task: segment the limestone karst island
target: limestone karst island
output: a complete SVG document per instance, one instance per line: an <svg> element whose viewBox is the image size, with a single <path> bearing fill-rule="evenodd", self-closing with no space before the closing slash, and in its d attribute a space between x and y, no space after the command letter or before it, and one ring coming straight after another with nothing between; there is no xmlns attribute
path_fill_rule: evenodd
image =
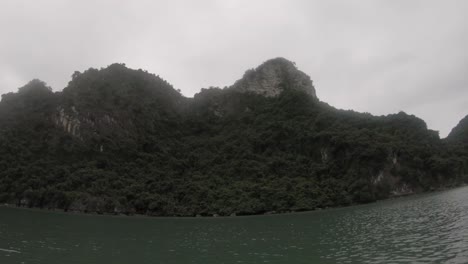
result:
<svg viewBox="0 0 468 264"><path fill-rule="evenodd" d="M105 68L73 73L71 81L61 92L54 92L41 80L33 80L13 93L3 94L0 106L0 202L19 206L94 213L163 216L229 216L302 211L372 202L380 199L459 186L468 181L468 116L459 122L447 138L441 139L436 131L429 130L423 120L403 112L381 116L337 109L318 99L312 80L293 63L283 58L274 58L247 72L230 87L203 89L192 98L183 97L168 81L146 71L129 69L123 64L113 64Z"/></svg>

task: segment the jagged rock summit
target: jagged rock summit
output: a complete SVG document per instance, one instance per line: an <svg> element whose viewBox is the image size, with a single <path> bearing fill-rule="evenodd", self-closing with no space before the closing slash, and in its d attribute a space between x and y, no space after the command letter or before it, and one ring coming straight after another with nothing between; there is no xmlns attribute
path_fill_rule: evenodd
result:
<svg viewBox="0 0 468 264"><path fill-rule="evenodd" d="M267 97L274 97L279 95L284 89L291 89L303 91L315 98L316 98L316 93L312 81L308 75L297 69L294 63L284 58L279 57L279 58L270 59L259 66L255 69L251 69L245 72L244 76L234 84L231 88L244 92L251 92L263 95Z"/></svg>

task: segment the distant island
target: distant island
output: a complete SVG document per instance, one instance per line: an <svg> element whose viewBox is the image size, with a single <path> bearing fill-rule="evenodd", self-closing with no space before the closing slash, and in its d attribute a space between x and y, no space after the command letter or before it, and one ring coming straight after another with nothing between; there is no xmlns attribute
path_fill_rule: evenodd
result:
<svg viewBox="0 0 468 264"><path fill-rule="evenodd" d="M309 76L297 69L295 64L283 58L274 58L247 72L230 87L203 89L192 98L187 98L160 77L142 70L129 69L123 64L113 64L105 68L73 73L71 82L60 92L54 92L41 80L33 80L13 93L4 94L0 103L0 203L69 211L117 214L141 214L155 216L223 216L289 212L365 203L396 196L454 187L468 182L468 115L443 140L436 131L429 130L423 120L403 112L382 116L336 109L317 98L313 84Z"/></svg>

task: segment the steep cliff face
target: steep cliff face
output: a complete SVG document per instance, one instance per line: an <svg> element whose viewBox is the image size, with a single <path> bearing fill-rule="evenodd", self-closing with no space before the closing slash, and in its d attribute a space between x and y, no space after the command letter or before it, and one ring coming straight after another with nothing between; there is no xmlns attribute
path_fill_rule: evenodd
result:
<svg viewBox="0 0 468 264"><path fill-rule="evenodd" d="M62 127L64 131L72 135L73 136L79 136L80 128L81 123L79 119L79 115L75 108L71 106L71 111L67 111L63 108L59 106L57 110L57 114L54 118L55 124L60 127Z"/></svg>
<svg viewBox="0 0 468 264"><path fill-rule="evenodd" d="M58 208L77 211L158 215L221 215L310 210L317 208L374 201L378 199L456 185L468 180L468 155L464 150L440 140L436 132L428 130L423 120L403 112L381 117L336 109L317 99L311 79L286 59L278 58L266 62L253 70L247 71L243 78L230 87L204 89L193 98L185 98L168 83L159 77L141 70L133 70L117 63L103 69L90 69L82 73L76 72L63 92L54 93L42 82L35 80L15 93L4 95L0 104L0 201L26 206Z"/></svg>

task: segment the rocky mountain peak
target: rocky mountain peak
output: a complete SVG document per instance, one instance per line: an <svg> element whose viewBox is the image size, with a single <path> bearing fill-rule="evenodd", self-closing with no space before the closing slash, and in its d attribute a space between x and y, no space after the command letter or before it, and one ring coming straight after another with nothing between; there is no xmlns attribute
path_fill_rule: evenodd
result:
<svg viewBox="0 0 468 264"><path fill-rule="evenodd" d="M462 142L468 144L468 115L467 115L459 122L457 126L455 126L449 134L447 138L447 140L454 142Z"/></svg>
<svg viewBox="0 0 468 264"><path fill-rule="evenodd" d="M316 94L315 89L309 76L303 72L297 69L294 63L284 58L274 58L265 62L256 68L246 71L243 77L234 84L231 88L244 92L251 92L263 95L267 97L274 97L280 94L283 90L288 89L303 91L316 98Z"/></svg>

